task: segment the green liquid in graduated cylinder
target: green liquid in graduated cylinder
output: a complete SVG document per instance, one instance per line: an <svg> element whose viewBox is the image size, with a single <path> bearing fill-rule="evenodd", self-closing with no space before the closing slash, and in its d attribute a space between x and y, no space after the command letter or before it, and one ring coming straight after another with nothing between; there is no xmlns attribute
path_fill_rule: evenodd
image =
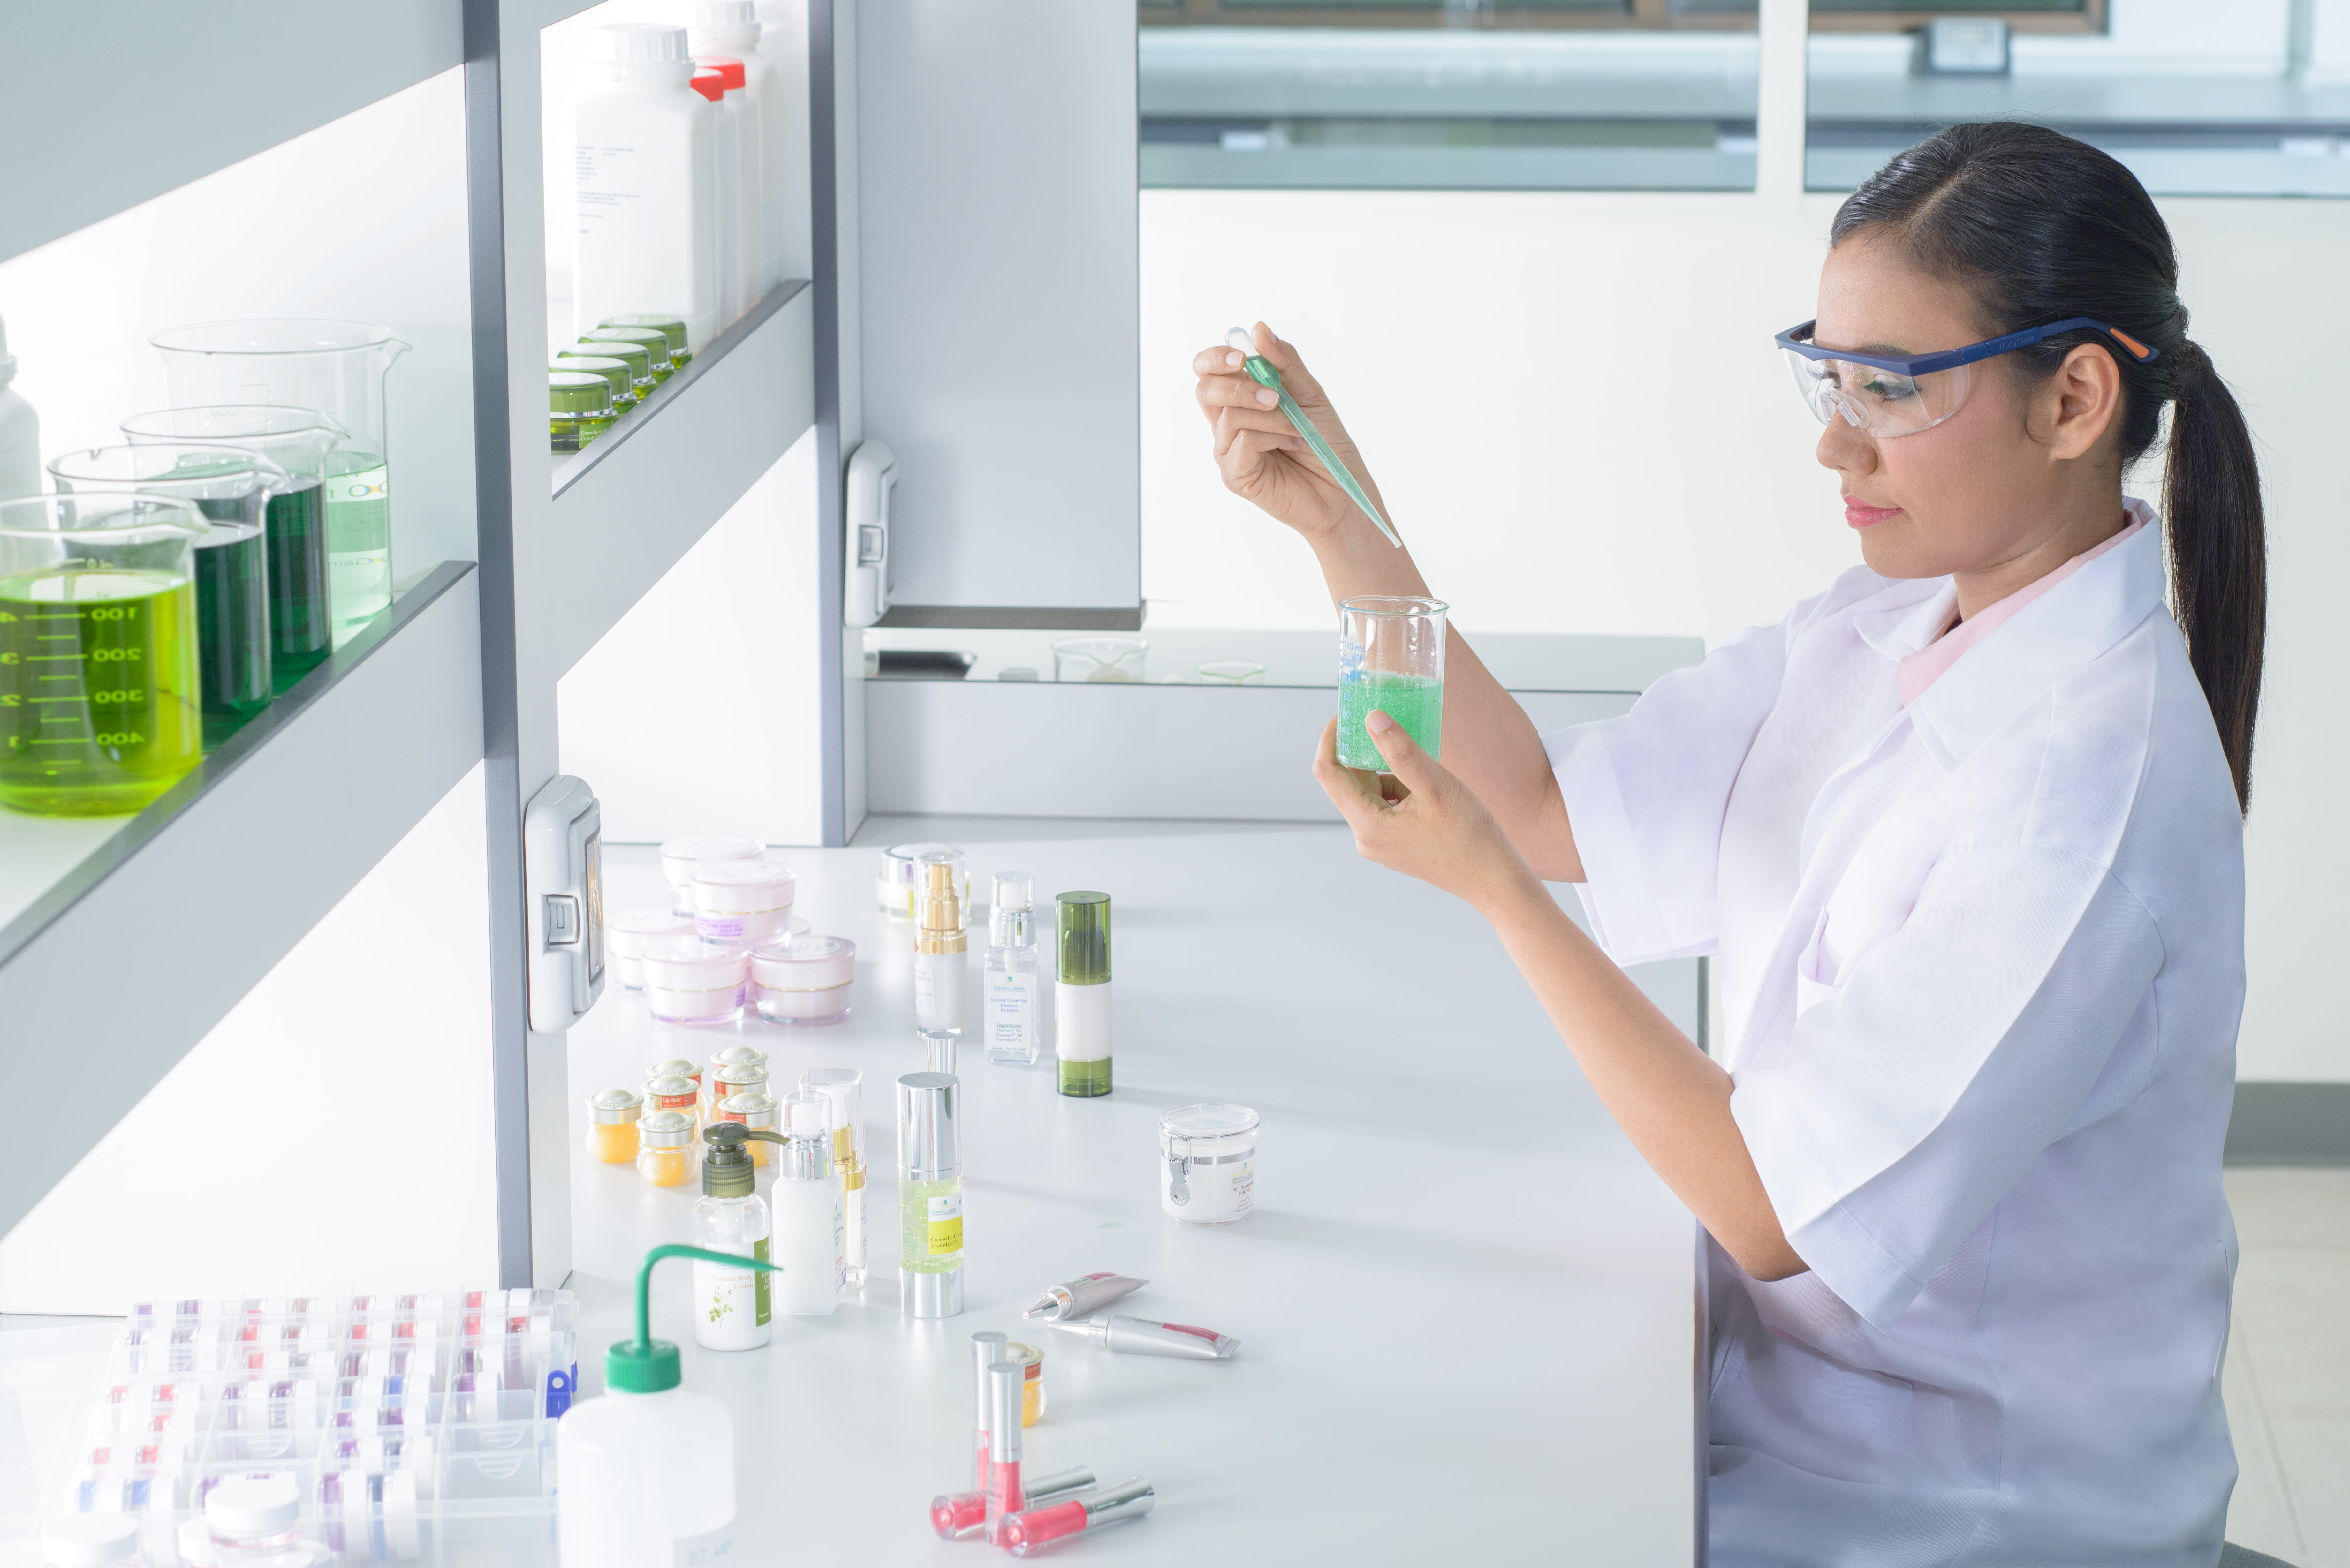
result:
<svg viewBox="0 0 2350 1568"><path fill-rule="evenodd" d="M197 611L194 586L133 572L102 570L34 574L0 579L0 805L36 815L77 816L120 815L140 809L161 794L201 760L202 730L193 632Z"/></svg>
<svg viewBox="0 0 2350 1568"><path fill-rule="evenodd" d="M963 1266L962 1251L935 1254L930 1251L929 1200L935 1197L951 1197L962 1192L961 1177L928 1181L918 1181L900 1173L900 1268L909 1272L941 1274L954 1272Z"/></svg>
<svg viewBox="0 0 2350 1568"><path fill-rule="evenodd" d="M333 629L324 484L317 476L296 475L291 491L273 496L266 510L268 588L273 691L282 694L331 651Z"/></svg>
<svg viewBox="0 0 2350 1568"><path fill-rule="evenodd" d="M199 547L192 553L198 611L198 653L205 749L218 744L272 700L265 541L262 531L256 529L244 537Z"/></svg>
<svg viewBox="0 0 2350 1568"><path fill-rule="evenodd" d="M1395 720L1432 760L1440 759L1442 687L1440 679L1371 671L1340 680L1337 750L1340 763L1350 768L1386 771L1386 764L1364 727L1368 713L1380 710Z"/></svg>
<svg viewBox="0 0 2350 1568"><path fill-rule="evenodd" d="M323 469L335 644L339 647L390 605L392 581L389 524L388 469L381 456L345 449L328 453Z"/></svg>
<svg viewBox="0 0 2350 1568"><path fill-rule="evenodd" d="M1112 1090L1112 1064L1109 1057L1092 1061L1058 1061L1058 1092L1065 1096L1090 1097L1108 1095Z"/></svg>

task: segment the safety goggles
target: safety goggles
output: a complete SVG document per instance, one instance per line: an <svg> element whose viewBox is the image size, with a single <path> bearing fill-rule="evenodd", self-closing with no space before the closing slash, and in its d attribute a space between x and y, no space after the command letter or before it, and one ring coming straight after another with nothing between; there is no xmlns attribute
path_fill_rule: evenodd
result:
<svg viewBox="0 0 2350 1568"><path fill-rule="evenodd" d="M1973 364L2031 346L2064 332L2085 327L2103 332L2140 364L2154 361L2158 352L2106 323L2077 316L1954 349L1918 356L1897 356L1822 348L1810 341L1816 321L1808 321L1776 335L1802 396L1823 424L1840 414L1849 425L1882 440L1918 432L1951 418L1965 403Z"/></svg>

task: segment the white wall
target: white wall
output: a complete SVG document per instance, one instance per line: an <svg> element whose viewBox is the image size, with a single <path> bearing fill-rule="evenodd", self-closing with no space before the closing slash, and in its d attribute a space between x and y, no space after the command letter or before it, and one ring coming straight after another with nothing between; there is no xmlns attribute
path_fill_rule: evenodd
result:
<svg viewBox="0 0 2350 1568"><path fill-rule="evenodd" d="M1220 487L1187 366L1232 325L1264 317L1326 381L1430 577L1465 630L1725 634L1778 615L1856 560L1832 477L1812 459L1818 428L1796 400L1769 336L1809 316L1833 196L1783 213L1740 196L1149 191L1142 201L1144 588L1152 626L1326 627L1331 611L1309 555L1282 529ZM2350 564L2336 455L2350 399L2334 368L2350 350L2350 296L2340 282L2350 248L2350 202L2175 200L2161 203L2178 243L2195 334L2237 388L2262 447L2272 551L2269 679L2249 837L2252 988L2241 1047L2245 1077L2350 1080L2350 1045L2326 980L2342 931L2339 888L2350 878L2350 826L2332 803L2350 756L2340 736L2338 688L2350 677L2332 599Z"/></svg>
<svg viewBox="0 0 2350 1568"><path fill-rule="evenodd" d="M811 430L559 681L561 765L597 790L608 842L649 842L699 832L747 831L777 845L820 843L822 760L819 737L816 560L816 440Z"/></svg>
<svg viewBox="0 0 2350 1568"><path fill-rule="evenodd" d="M41 416L44 462L65 451L118 442L123 416L168 406L161 361L147 339L161 329L190 323L251 317L328 317L386 325L414 348L392 366L387 385L395 572L403 578L444 559L475 559L462 72L453 69L281 145L0 265L0 310L18 367L13 386Z"/></svg>
<svg viewBox="0 0 2350 1568"><path fill-rule="evenodd" d="M496 1282L494 1185L484 772L478 764L0 1242L0 1312L112 1314L147 1294L224 1295L456 1286Z"/></svg>

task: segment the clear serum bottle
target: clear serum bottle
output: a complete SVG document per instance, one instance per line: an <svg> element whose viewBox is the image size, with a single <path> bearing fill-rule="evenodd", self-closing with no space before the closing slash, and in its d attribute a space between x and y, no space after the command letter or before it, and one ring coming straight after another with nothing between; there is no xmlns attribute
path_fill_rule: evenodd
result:
<svg viewBox="0 0 2350 1568"><path fill-rule="evenodd" d="M966 1026L965 1002L968 962L968 940L957 883L958 865L946 855L925 855L921 863L925 879L921 891L914 957L915 1022L918 1029L962 1032Z"/></svg>
<svg viewBox="0 0 2350 1568"><path fill-rule="evenodd" d="M997 874L993 880L990 909L990 942L986 952L983 996L982 1031L987 1060L1026 1065L1035 1063L1040 1051L1039 988L1039 952L1034 921L1034 880L1026 872L1009 871Z"/></svg>
<svg viewBox="0 0 2350 1568"><path fill-rule="evenodd" d="M1055 1026L1059 1094L1080 1097L1107 1096L1112 1088L1110 915L1110 896L1097 891L1071 891L1057 896Z"/></svg>
<svg viewBox="0 0 2350 1568"><path fill-rule="evenodd" d="M901 1309L906 1316L922 1319L951 1317L962 1312L963 1192L960 1158L960 1082L953 1075L917 1072L897 1079Z"/></svg>
<svg viewBox="0 0 2350 1568"><path fill-rule="evenodd" d="M776 1291L781 1310L788 1315L827 1315L837 1307L843 1275L842 1190L833 1167L832 1103L821 1091L803 1090L785 1096L782 1106L788 1124L788 1139L779 1158L772 1189L775 1233L774 1259L784 1270Z"/></svg>
<svg viewBox="0 0 2350 1568"><path fill-rule="evenodd" d="M718 1123L702 1129L707 1147L702 1168L702 1194L692 1213L691 1241L697 1248L770 1262L772 1226L768 1205L755 1192L755 1171L747 1146L754 1140L785 1142L781 1137L733 1123ZM772 1302L768 1271L730 1266L698 1256L692 1265L695 1338L701 1347L716 1350L746 1350L766 1345L772 1337Z"/></svg>

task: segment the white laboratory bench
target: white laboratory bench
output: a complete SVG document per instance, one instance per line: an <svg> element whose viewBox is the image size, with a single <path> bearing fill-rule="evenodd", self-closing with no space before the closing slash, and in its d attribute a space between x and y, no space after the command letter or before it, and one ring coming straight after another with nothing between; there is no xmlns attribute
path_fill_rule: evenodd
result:
<svg viewBox="0 0 2350 1568"><path fill-rule="evenodd" d="M946 1564L990 1560L983 1544L939 1542L925 1520L930 1498L968 1485L972 1332L993 1328L1043 1346L1048 1413L1025 1434L1029 1474L1087 1463L1106 1482L1140 1475L1159 1489L1154 1515L1057 1548L1067 1562L1687 1564L1695 1559L1698 1489L1692 1221L1609 1121L1489 930L1458 901L1358 860L1341 828L1237 824L868 823L863 848L777 851L799 868L797 911L860 947L851 1021L793 1030L752 1020L709 1031L654 1024L639 992L611 990L568 1039L575 1149L590 1093L639 1084L651 1062L746 1041L768 1051L779 1095L812 1065L862 1068L869 1168L870 1282L827 1318L777 1318L773 1345L746 1354L702 1351L692 1344L686 1262L663 1263L652 1287L652 1332L683 1345L686 1386L724 1400L737 1420L742 1561ZM966 1311L943 1322L902 1317L895 1272L894 1078L922 1067L910 1014L910 936L874 912L875 844L936 837L965 846L978 900L996 869L1032 871L1040 895L1097 888L1114 897L1115 1092L1098 1100L1058 1096L1049 1055L1030 1070L965 1057ZM698 1188L660 1189L577 1155L571 1180L584 1390L600 1391L602 1348L629 1334L634 1267L650 1245L686 1239ZM1157 1118L1165 1109L1208 1099L1242 1102L1262 1114L1255 1212L1232 1227L1193 1228L1163 1217L1157 1199ZM1114 1311L1211 1326L1244 1342L1226 1364L1110 1355L1018 1316L1045 1285L1099 1269L1153 1282ZM607 848L608 909L661 903L666 896L650 847ZM972 930L972 986L983 959L983 921Z"/></svg>

